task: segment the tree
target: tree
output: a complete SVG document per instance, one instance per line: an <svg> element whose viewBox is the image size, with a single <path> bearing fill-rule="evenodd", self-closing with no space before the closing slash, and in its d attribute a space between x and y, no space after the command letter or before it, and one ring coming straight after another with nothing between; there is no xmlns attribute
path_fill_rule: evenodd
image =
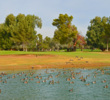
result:
<svg viewBox="0 0 110 100"><path fill-rule="evenodd" d="M104 41L106 41L107 45L107 52L108 50L108 46L110 39L110 16L105 24L104 22L104 29L105 31L102 36L103 36Z"/></svg>
<svg viewBox="0 0 110 100"><path fill-rule="evenodd" d="M104 23L105 25L107 21L107 17L102 17L104 18L98 17L96 17L90 21L91 24L88 28L87 35L86 33L87 39L87 44L91 46L92 50L94 48L100 48L103 52L105 50L106 46L105 45L105 41L103 41L103 34L105 34Z"/></svg>
<svg viewBox="0 0 110 100"><path fill-rule="evenodd" d="M37 35L37 45L36 43L37 47L37 50L41 51L40 50L42 49L43 39L42 35L40 33L38 34Z"/></svg>
<svg viewBox="0 0 110 100"><path fill-rule="evenodd" d="M52 25L57 27L57 28L54 33L54 38L62 44L67 44L71 42L72 41L74 42L72 43L76 42L72 40L74 40L75 40L76 36L76 35L78 32L76 27L74 26L76 25L72 25L72 22L71 24L73 17L74 16L69 16L66 14L62 15L64 14L60 14L58 18L53 20L53 21Z"/></svg>
<svg viewBox="0 0 110 100"><path fill-rule="evenodd" d="M47 36L46 36L43 41L43 48L46 49L50 49L50 46L49 45L51 41L51 38Z"/></svg>
<svg viewBox="0 0 110 100"><path fill-rule="evenodd" d="M6 17L5 22L6 23L0 24L0 48L3 49L7 49L16 48L16 49L21 46L23 46L23 51L27 51L27 49L28 47L32 49L33 48L35 48L36 44L36 40L37 36L36 33L37 33L35 29L36 27L40 28L42 27L42 23L41 19L37 16L33 15L29 15L25 16L24 14L20 14L16 16L12 15L14 14L10 14Z"/></svg>
<svg viewBox="0 0 110 100"><path fill-rule="evenodd" d="M30 43L31 41L35 41L36 37L37 37L36 34L37 32L35 30L36 26L39 28L41 28L42 24L41 19L38 17L34 15L29 15L25 16L24 14L19 14L16 18L16 25L12 28L13 32L12 31L12 36L11 41L12 39L14 43L21 44L23 47L23 51L27 51L27 47Z"/></svg>
<svg viewBox="0 0 110 100"><path fill-rule="evenodd" d="M0 48L6 50L11 49L12 45L13 44L11 40L10 41L11 34L8 27L4 24L0 24Z"/></svg>
<svg viewBox="0 0 110 100"><path fill-rule="evenodd" d="M7 50L12 48L13 44L13 42L9 39L12 37L11 32L12 32L11 27L13 27L15 25L16 19L15 21L15 16L13 14L9 14L6 18L5 23L2 23L0 26L0 48L3 49Z"/></svg>
<svg viewBox="0 0 110 100"><path fill-rule="evenodd" d="M55 48L59 49L57 48L57 46L58 48L57 43L54 39L47 36L46 36L43 41L43 48L45 48L47 50L52 51L50 50L55 50Z"/></svg>
<svg viewBox="0 0 110 100"><path fill-rule="evenodd" d="M49 48L50 46L51 50L55 50L56 47L58 50L57 46L58 48L57 44L58 45L56 41L55 42L54 38L50 38Z"/></svg>
<svg viewBox="0 0 110 100"><path fill-rule="evenodd" d="M10 14L6 17L5 22L6 23L1 24L0 27L0 35L1 33L0 38L1 38L0 41L1 39L0 45L1 43L1 48L7 50L12 48L13 42L10 40L12 36L11 34L12 32L11 27L13 27L14 26L16 22L15 17L13 14Z"/></svg>
<svg viewBox="0 0 110 100"><path fill-rule="evenodd" d="M83 36L78 33L77 36L76 45L77 43L79 45L79 49L80 47L82 52L83 47L86 43L84 36Z"/></svg>

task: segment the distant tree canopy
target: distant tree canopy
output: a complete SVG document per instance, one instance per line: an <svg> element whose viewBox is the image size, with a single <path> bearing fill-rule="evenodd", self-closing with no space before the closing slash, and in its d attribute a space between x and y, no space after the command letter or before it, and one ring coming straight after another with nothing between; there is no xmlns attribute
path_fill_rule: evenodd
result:
<svg viewBox="0 0 110 100"><path fill-rule="evenodd" d="M27 46L34 42L35 41L37 37L36 34L37 32L35 30L36 27L40 28L42 27L42 23L41 19L37 16L33 15L29 15L25 16L24 14L20 14L16 16L12 15L14 14L10 14L6 17L5 22L6 23L0 24L0 48L3 49L10 49L21 45L22 46L24 51L27 51Z"/></svg>
<svg viewBox="0 0 110 100"><path fill-rule="evenodd" d="M62 15L64 14L59 14L59 17L56 19L54 19L52 25L57 27L57 28L54 33L54 38L62 44L69 44L72 40L74 44L76 42L74 41L78 32L76 27L74 26L76 25L72 25L72 22L71 24L73 17L74 16L69 16L66 14ZM75 45L74 46L75 48Z"/></svg>
<svg viewBox="0 0 110 100"><path fill-rule="evenodd" d="M90 26L88 28L87 35L86 33L87 39L87 44L91 46L91 48L100 48L103 52L107 47L107 52L108 50L108 44L110 40L110 18L104 17L103 18L96 16L98 17L96 17L90 21Z"/></svg>
<svg viewBox="0 0 110 100"><path fill-rule="evenodd" d="M41 28L42 26L42 19L37 16L33 15L29 15L19 14L16 16L12 15L14 14L9 14L6 18L4 23L1 23L0 26L0 50L19 50L28 51L26 50L35 51L47 51L63 49L63 50L67 49L67 51L75 51L76 49L76 47L81 49L82 50L85 46L85 44L87 48L92 48L90 49L98 48L102 50L103 51L107 50L107 52L110 48L110 17L102 17L102 18L97 16L93 19L90 22L90 26L89 24L88 29L86 35L86 39L77 31L77 27L76 26L72 24L73 16L68 16L68 14L59 14L58 18L54 19L53 20L52 25L58 28L54 31L54 35L53 38L51 38L47 36L44 38L43 39L43 35L39 34L41 33L37 34L36 28Z"/></svg>

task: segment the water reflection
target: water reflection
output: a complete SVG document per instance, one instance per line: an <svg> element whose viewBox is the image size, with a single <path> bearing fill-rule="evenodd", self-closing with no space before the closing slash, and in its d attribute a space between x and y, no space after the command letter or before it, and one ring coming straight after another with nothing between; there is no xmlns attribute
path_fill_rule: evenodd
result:
<svg viewBox="0 0 110 100"><path fill-rule="evenodd" d="M97 69L76 69L72 68L68 69L46 69L36 70L17 72L18 73L15 72L10 74L2 73L0 75L0 89L1 91L0 96L0 100L63 100L87 100L109 100L110 96L110 68L108 67L109 68Z"/></svg>

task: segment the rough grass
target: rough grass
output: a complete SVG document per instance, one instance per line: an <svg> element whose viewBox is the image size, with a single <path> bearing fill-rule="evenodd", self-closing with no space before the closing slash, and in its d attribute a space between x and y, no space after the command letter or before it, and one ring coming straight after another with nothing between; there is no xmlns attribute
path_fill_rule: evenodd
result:
<svg viewBox="0 0 110 100"><path fill-rule="evenodd" d="M3 68L4 70L9 69L28 69L32 68L33 65L35 69L36 68L43 68L52 67L50 68L56 67L54 68L59 67L73 67L80 68L78 67L83 68L95 68L99 67L110 66L110 53L108 52L83 52L79 51L75 52L30 52L14 51L0 51L0 67L1 71ZM83 59L80 59L80 57L83 57ZM71 61L72 60L74 61Z"/></svg>

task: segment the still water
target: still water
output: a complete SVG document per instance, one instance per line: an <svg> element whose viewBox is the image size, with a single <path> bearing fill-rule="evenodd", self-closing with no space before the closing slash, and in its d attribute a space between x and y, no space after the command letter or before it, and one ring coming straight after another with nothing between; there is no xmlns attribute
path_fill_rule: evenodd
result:
<svg viewBox="0 0 110 100"><path fill-rule="evenodd" d="M98 69L76 69L72 68L68 69L46 69L34 70L24 71L9 73L6 76L3 72L0 76L0 87L1 91L0 96L0 100L110 100L110 67L106 67L108 68Z"/></svg>

